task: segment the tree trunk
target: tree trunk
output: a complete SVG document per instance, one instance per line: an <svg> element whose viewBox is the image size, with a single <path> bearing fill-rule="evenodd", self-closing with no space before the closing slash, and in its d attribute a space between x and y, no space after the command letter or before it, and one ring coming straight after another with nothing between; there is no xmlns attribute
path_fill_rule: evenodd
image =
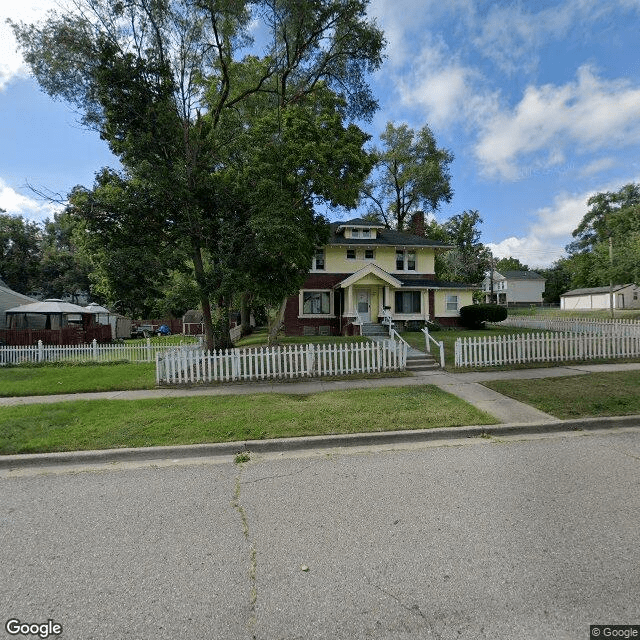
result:
<svg viewBox="0 0 640 640"><path fill-rule="evenodd" d="M233 343L231 339L230 332L229 314L230 312L229 305L224 297L219 297L217 301L218 313L215 324L216 332L215 330L216 347L219 349L228 349L233 348Z"/></svg>
<svg viewBox="0 0 640 640"><path fill-rule="evenodd" d="M200 303L202 307L205 332L205 349L212 352L215 348L214 330L212 320L210 300L206 288L206 280L202 258L201 247L193 243L193 254L192 258L194 267L194 273L199 292Z"/></svg>
<svg viewBox="0 0 640 640"><path fill-rule="evenodd" d="M251 329L250 322L250 294L246 292L241 294L240 305L241 325L242 335L246 335L250 333Z"/></svg>

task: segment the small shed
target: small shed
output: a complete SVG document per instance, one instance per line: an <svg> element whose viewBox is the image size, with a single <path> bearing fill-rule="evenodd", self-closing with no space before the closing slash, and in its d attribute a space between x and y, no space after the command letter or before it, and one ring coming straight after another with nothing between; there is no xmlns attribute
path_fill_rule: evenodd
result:
<svg viewBox="0 0 640 640"><path fill-rule="evenodd" d="M81 329L94 324L94 314L83 307L57 299L48 299L43 302L34 302L5 310L6 324L9 329L35 329L58 330L71 325Z"/></svg>
<svg viewBox="0 0 640 640"><path fill-rule="evenodd" d="M122 339L131 337L131 319L127 318L104 307L95 303L91 303L84 307L85 310L95 315L95 323L102 325L110 325L112 335L112 339Z"/></svg>

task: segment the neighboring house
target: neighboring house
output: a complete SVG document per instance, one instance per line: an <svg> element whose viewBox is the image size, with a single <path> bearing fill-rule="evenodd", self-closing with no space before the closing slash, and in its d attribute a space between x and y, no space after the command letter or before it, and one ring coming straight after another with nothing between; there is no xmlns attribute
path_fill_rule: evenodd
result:
<svg viewBox="0 0 640 640"><path fill-rule="evenodd" d="M541 305L546 282L543 276L533 271L524 271L506 270L501 272L495 271L486 274L482 287L485 294L485 302L509 306ZM493 278L493 297L491 293L492 280Z"/></svg>
<svg viewBox="0 0 640 640"><path fill-rule="evenodd" d="M594 309L610 309L610 289L608 285L604 287L577 289L569 291L561 295L561 309L571 310ZM640 287L634 284L626 284L624 285L614 285L613 290L613 309L636 309L640 308Z"/></svg>
<svg viewBox="0 0 640 640"><path fill-rule="evenodd" d="M330 238L327 245L318 249L314 257L309 275L298 295L288 299L284 315L284 330L287 335L329 334L334 335L361 333L361 326L380 323L390 317L397 328L403 328L410 322L421 324L428 320L436 321L443 325L457 325L459 320L459 308L471 304L474 285L436 281L434 261L436 251L452 248L448 245L419 236L388 230L382 225L361 219L330 224Z"/></svg>
<svg viewBox="0 0 640 640"><path fill-rule="evenodd" d="M17 306L34 302L38 302L35 299L19 293L12 290L0 279L0 329L6 328L6 310Z"/></svg>

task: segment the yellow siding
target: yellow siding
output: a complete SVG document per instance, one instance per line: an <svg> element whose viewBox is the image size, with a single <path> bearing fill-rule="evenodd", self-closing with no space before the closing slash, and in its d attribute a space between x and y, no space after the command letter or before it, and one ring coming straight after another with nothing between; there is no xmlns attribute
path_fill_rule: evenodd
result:
<svg viewBox="0 0 640 640"><path fill-rule="evenodd" d="M346 256L347 252L347 246L326 246L325 251L325 272L330 273L353 273L372 263L377 265L389 273L409 274L413 273L430 274L434 273L434 249L417 247L409 249L416 252L416 271L396 271L396 265L395 261L396 253L396 247L370 247L375 251L373 260L364 260L364 248L356 248L356 260L347 260Z"/></svg>
<svg viewBox="0 0 640 640"><path fill-rule="evenodd" d="M437 290L435 293L435 315L439 317L443 317L447 316L451 317L455 317L459 316L459 308L465 306L472 304L473 300L473 291L469 290ZM459 303L457 311L446 310L446 295L457 295Z"/></svg>

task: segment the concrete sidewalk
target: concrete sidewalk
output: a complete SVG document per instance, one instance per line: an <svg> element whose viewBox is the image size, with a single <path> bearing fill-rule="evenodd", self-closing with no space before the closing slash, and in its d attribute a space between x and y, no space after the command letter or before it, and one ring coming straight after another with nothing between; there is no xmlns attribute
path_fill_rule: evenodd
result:
<svg viewBox="0 0 640 640"><path fill-rule="evenodd" d="M300 381L276 382L226 383L213 386L190 388L162 388L158 389L0 398L0 407L34 404L44 404L83 400L127 400L184 397L196 397L230 395L247 395L260 393L311 394L329 391L391 387L417 386L432 384L491 414L503 423L514 424L532 424L558 422L556 418L527 405L507 397L483 386L483 381L506 379L529 379L583 375L595 372L604 372L640 370L640 363L622 364L600 364L485 372L451 373L439 370L425 372L411 376L334 381L317 379Z"/></svg>

